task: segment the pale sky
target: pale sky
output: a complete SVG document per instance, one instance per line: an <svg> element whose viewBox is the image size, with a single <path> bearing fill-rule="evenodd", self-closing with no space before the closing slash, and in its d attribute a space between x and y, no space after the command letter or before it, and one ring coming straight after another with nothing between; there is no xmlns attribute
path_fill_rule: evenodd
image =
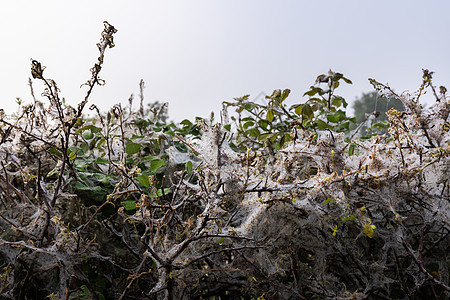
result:
<svg viewBox="0 0 450 300"><path fill-rule="evenodd" d="M86 88L79 88L90 76L89 70L98 58L97 44L105 20L118 29L115 39L116 47L107 50L101 77L107 81L105 86L95 88L90 100L104 110L119 102L126 104L131 93L138 94L140 78L146 82L145 102L169 102L169 116L176 121L197 116L208 117L211 111L219 113L222 102L248 94L255 98L262 93L270 94L275 89L291 88L290 104L305 102L307 98L302 96L314 82L316 76L329 70L340 72L353 81L353 85L338 89L336 93L343 96L350 102L362 94L373 90L367 79L374 78L393 87L397 91L415 91L421 83L422 67L434 71L435 86L444 85L450 90L450 0L381 0L377 1L355 0L288 1L247 0L123 1L52 1L48 0L34 1L15 0L0 2L0 53L1 61L0 84L0 107L11 113L17 109L16 96L31 104L31 97L27 83L30 73L31 58L38 60L45 66L44 76L55 80L67 102L74 106L84 98ZM35 91L38 96L42 88L35 79Z"/></svg>

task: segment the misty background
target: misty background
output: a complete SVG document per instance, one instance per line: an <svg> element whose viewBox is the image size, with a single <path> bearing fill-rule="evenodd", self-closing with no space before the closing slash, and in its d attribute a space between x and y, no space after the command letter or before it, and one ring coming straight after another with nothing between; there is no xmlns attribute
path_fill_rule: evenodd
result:
<svg viewBox="0 0 450 300"><path fill-rule="evenodd" d="M398 92L408 91L414 92L422 81L422 67L434 71L434 84L450 87L450 18L450 0L420 1L416 0L376 1L351 0L347 1L289 1L243 0L219 1L196 0L152 1L31 1L17 0L0 3L0 53L1 61L0 84L0 105L8 114L17 110L16 97L20 97L25 103L32 103L28 81L30 75L31 57L46 66L44 77L55 79L66 102L74 106L83 100L87 88L79 87L90 78L90 70L98 58L97 46L105 20L118 29L115 39L116 47L107 50L101 76L106 82L105 86L95 88L89 101L105 111L117 103L127 104L131 93L139 94L139 80L144 79L146 87L144 93L146 102L169 102L169 117L174 120L192 119L196 116L208 117L212 111L218 114L222 102L248 94L254 99L269 94L275 89L292 89L288 104L303 103L307 98L302 96L314 82L316 76L330 70L340 72L353 81L353 85L340 86L336 94L344 96L350 103L363 94L373 90L367 79L374 78L380 82L387 83ZM38 97L43 89L39 80L34 80L35 93ZM434 101L432 95L427 95L430 102Z"/></svg>

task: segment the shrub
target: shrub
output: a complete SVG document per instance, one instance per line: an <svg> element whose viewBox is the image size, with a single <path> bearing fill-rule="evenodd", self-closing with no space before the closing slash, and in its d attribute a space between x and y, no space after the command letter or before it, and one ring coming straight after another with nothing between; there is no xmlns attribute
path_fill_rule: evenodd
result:
<svg viewBox="0 0 450 300"><path fill-rule="evenodd" d="M352 119L346 116L344 99L333 94L341 81L351 83L340 73L321 74L307 93L311 98L305 103L287 108L284 103L290 90L274 91L266 106L249 102L246 96L224 104L237 109L236 123L214 123L198 118L194 123L186 119L179 124L167 122L162 105L143 110L143 96L139 111L117 105L104 114L92 105L96 116L88 118L82 113L93 87L102 82L98 77L106 48L113 46L114 27L106 23L99 46L100 56L92 71L85 100L75 109L60 101L55 81L44 78L42 65L32 61L33 78L44 81L47 87L44 93L51 104L47 107L38 103L24 106L21 113L13 117L1 116L0 224L3 230L0 238L1 298L66 299L337 299L444 298L448 295L449 187L449 104L444 89L427 111L420 106L419 99L427 88L433 89L430 73L425 72L422 86L415 95L397 95L387 86L371 80L378 92L394 96L404 103L406 111L389 110L389 136L375 136L368 140L357 139L349 129Z"/></svg>

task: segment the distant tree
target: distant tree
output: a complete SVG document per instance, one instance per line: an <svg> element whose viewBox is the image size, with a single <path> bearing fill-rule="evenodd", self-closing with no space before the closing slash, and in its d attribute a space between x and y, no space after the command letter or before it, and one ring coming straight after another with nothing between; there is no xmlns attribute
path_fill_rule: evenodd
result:
<svg viewBox="0 0 450 300"><path fill-rule="evenodd" d="M403 104L399 99L392 97L388 98L384 97L381 97L374 91L367 93L363 93L362 96L353 103L354 115L356 119L356 126L357 126L366 119L366 115L377 111L377 118L372 123L386 121L386 112L393 108L400 111L406 110ZM361 130L362 135L368 134L367 129L371 124L369 123L363 126ZM385 133L383 131L379 133Z"/></svg>
<svg viewBox="0 0 450 300"><path fill-rule="evenodd" d="M400 111L404 110L405 108L402 102L398 98L393 98L379 97L376 91L367 93L363 93L362 96L353 103L353 107L357 123L362 122L365 118L365 113L370 113L375 111L380 113L377 120L382 121L386 120L386 113L389 109L394 108Z"/></svg>

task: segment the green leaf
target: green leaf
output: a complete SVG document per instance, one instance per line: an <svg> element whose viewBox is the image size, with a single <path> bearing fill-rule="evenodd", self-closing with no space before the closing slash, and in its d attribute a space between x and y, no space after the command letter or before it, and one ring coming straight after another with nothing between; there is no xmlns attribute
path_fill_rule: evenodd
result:
<svg viewBox="0 0 450 300"><path fill-rule="evenodd" d="M157 265L156 261L153 261L152 259L151 264L152 269L156 270L157 269ZM149 234L150 236L150 233Z"/></svg>
<svg viewBox="0 0 450 300"><path fill-rule="evenodd" d="M342 99L343 106L345 109L348 105L347 101L343 98Z"/></svg>
<svg viewBox="0 0 450 300"><path fill-rule="evenodd" d="M79 179L75 185L76 189L79 190L87 191L91 193L101 193L105 191L99 186L94 186L87 183L81 182Z"/></svg>
<svg viewBox="0 0 450 300"><path fill-rule="evenodd" d="M141 144L134 143L130 143L126 145L125 150L128 155L131 155L136 153L140 151L141 147Z"/></svg>
<svg viewBox="0 0 450 300"><path fill-rule="evenodd" d="M113 175L108 175L97 173L95 176L100 182L105 184L109 184L111 179L113 178Z"/></svg>
<svg viewBox="0 0 450 300"><path fill-rule="evenodd" d="M193 123L187 119L185 119L179 123L186 126L190 126L194 124Z"/></svg>
<svg viewBox="0 0 450 300"><path fill-rule="evenodd" d="M365 224L363 229L363 233L369 237L369 238L373 238L374 228L375 230L376 226L369 223L370 224Z"/></svg>
<svg viewBox="0 0 450 300"><path fill-rule="evenodd" d="M304 104L302 109L302 113L304 117L308 119L312 119L314 117L314 113L310 105L308 104Z"/></svg>
<svg viewBox="0 0 450 300"><path fill-rule="evenodd" d="M97 133L101 131L102 129L102 128L91 125L91 127L89 128L92 133Z"/></svg>
<svg viewBox="0 0 450 300"><path fill-rule="evenodd" d="M62 156L62 152L55 148L51 148L47 151L51 154L53 154L58 156Z"/></svg>
<svg viewBox="0 0 450 300"><path fill-rule="evenodd" d="M350 215L346 217L340 216L340 218L344 223L351 220L355 220L357 218L353 215Z"/></svg>
<svg viewBox="0 0 450 300"><path fill-rule="evenodd" d="M67 154L73 153L83 155L81 154L85 154L84 153L83 149L78 147L72 146L73 147L69 147L67 151L69 153Z"/></svg>
<svg viewBox="0 0 450 300"><path fill-rule="evenodd" d="M189 175L192 174L193 166L192 161L187 161L186 164L186 169Z"/></svg>
<svg viewBox="0 0 450 300"><path fill-rule="evenodd" d="M91 131L84 131L82 135L84 139L88 140L92 139L94 135L93 134Z"/></svg>
<svg viewBox="0 0 450 300"><path fill-rule="evenodd" d="M348 153L350 157L351 156L354 154L354 150L356 146L356 145L352 143L353 144L350 144Z"/></svg>
<svg viewBox="0 0 450 300"><path fill-rule="evenodd" d="M150 168L151 172L155 172L159 169L165 165L165 161L163 160L156 159L158 160L152 160L151 163Z"/></svg>
<svg viewBox="0 0 450 300"><path fill-rule="evenodd" d="M248 129L247 128L254 125L255 123L252 121L247 121L249 122L245 122L243 126L244 129Z"/></svg>
<svg viewBox="0 0 450 300"><path fill-rule="evenodd" d="M76 170L81 171L81 172L86 171L86 167L92 162L92 160L84 159L83 160L79 159L77 160L75 160L73 165Z"/></svg>
<svg viewBox="0 0 450 300"><path fill-rule="evenodd" d="M328 114L327 116L327 120L333 123L339 123L341 121L346 119L346 115L344 111L339 110L332 114Z"/></svg>
<svg viewBox="0 0 450 300"><path fill-rule="evenodd" d="M129 211L131 210L135 210L137 206L135 201L123 201L122 203L124 208Z"/></svg>
<svg viewBox="0 0 450 300"><path fill-rule="evenodd" d="M350 122L346 121L348 122L346 122L339 124L335 130L338 132L344 132L348 131L350 126Z"/></svg>
<svg viewBox="0 0 450 300"><path fill-rule="evenodd" d="M102 183L107 184L109 183L109 178L110 178L109 176L102 173L94 173L93 176L97 181Z"/></svg>
<svg viewBox="0 0 450 300"><path fill-rule="evenodd" d="M49 172L46 176L47 177L51 177L51 176L60 172L60 169L56 167L54 169Z"/></svg>
<svg viewBox="0 0 450 300"><path fill-rule="evenodd" d="M255 120L251 117L244 117L243 119L242 117L242 122L250 121L254 121Z"/></svg>
<svg viewBox="0 0 450 300"><path fill-rule="evenodd" d="M89 151L89 147L87 143L83 142L80 146L80 147L82 150L83 154L84 154Z"/></svg>
<svg viewBox="0 0 450 300"><path fill-rule="evenodd" d="M327 124L323 121L319 119L315 121L316 124L319 129L319 130L332 129L332 126L331 126Z"/></svg>
<svg viewBox="0 0 450 300"><path fill-rule="evenodd" d="M231 124L226 124L228 125L224 125L224 128L228 131L232 130L231 129Z"/></svg>
<svg viewBox="0 0 450 300"><path fill-rule="evenodd" d="M344 77L341 78L348 84L352 84L352 81Z"/></svg>
<svg viewBox="0 0 450 300"><path fill-rule="evenodd" d="M380 130L384 129L388 129L390 124L388 121L380 121L382 122L378 122L374 124L370 127L368 128L371 129L376 129Z"/></svg>
<svg viewBox="0 0 450 300"><path fill-rule="evenodd" d="M100 164L109 164L109 161L100 157L98 157L95 161L95 163Z"/></svg>
<svg viewBox="0 0 450 300"><path fill-rule="evenodd" d="M146 162L151 161L159 158L157 157L159 156L146 156L142 158L142 162Z"/></svg>
<svg viewBox="0 0 450 300"><path fill-rule="evenodd" d="M144 136L140 136L133 134L131 138L131 140L140 139L144 138Z"/></svg>
<svg viewBox="0 0 450 300"><path fill-rule="evenodd" d="M329 78L330 77L324 74L319 75L316 79L316 83L324 83L328 82Z"/></svg>
<svg viewBox="0 0 450 300"><path fill-rule="evenodd" d="M168 188L164 188L164 194L167 195L171 193L172 191ZM159 188L158 193L163 191L160 189ZM162 197L162 194L161 195Z"/></svg>
<svg viewBox="0 0 450 300"><path fill-rule="evenodd" d="M148 176L146 175L142 174L136 177L136 178L141 185L147 188L149 188L150 184L150 181Z"/></svg>
<svg viewBox="0 0 450 300"><path fill-rule="evenodd" d="M286 133L283 135L282 136L280 140L280 147L283 148L285 144L286 143L292 140L292 138L290 134L291 133Z"/></svg>
<svg viewBox="0 0 450 300"><path fill-rule="evenodd" d="M278 133L263 133L265 134L260 134L257 139L262 142L268 139L270 139L278 135Z"/></svg>
<svg viewBox="0 0 450 300"><path fill-rule="evenodd" d="M339 81L333 81L332 86L334 89L338 88L339 86Z"/></svg>
<svg viewBox="0 0 450 300"><path fill-rule="evenodd" d="M301 104L297 106L294 111L295 111L295 113L299 116L303 115L302 114L303 104L302 106Z"/></svg>
<svg viewBox="0 0 450 300"><path fill-rule="evenodd" d="M248 103L245 103L244 106L245 110L249 111L249 112L253 110L256 106L257 105L251 102Z"/></svg>
<svg viewBox="0 0 450 300"><path fill-rule="evenodd" d="M72 161L73 160L77 157L77 154L74 152L69 152L68 159Z"/></svg>
<svg viewBox="0 0 450 300"><path fill-rule="evenodd" d="M224 237L222 237L220 238L218 243L221 244L224 242Z"/></svg>
<svg viewBox="0 0 450 300"><path fill-rule="evenodd" d="M89 125L85 126L77 130L76 133L78 134L84 131L90 130L92 133L96 133L101 131L103 129L98 127L97 127L93 125Z"/></svg>
<svg viewBox="0 0 450 300"><path fill-rule="evenodd" d="M321 95L324 93L322 89L317 87L311 86L309 91L305 92L303 96L307 95L309 96L313 96L318 93Z"/></svg>
<svg viewBox="0 0 450 300"><path fill-rule="evenodd" d="M106 144L106 140L105 138L101 138L98 142L96 146L97 148L101 148L102 147Z"/></svg>
<svg viewBox="0 0 450 300"><path fill-rule="evenodd" d="M273 109L269 109L267 112L267 113L266 117L267 121L271 123L273 121L274 117L274 113Z"/></svg>
<svg viewBox="0 0 450 300"><path fill-rule="evenodd" d="M332 104L337 107L340 107L342 105L345 109L348 105L348 104L344 98L340 96L333 96Z"/></svg>
<svg viewBox="0 0 450 300"><path fill-rule="evenodd" d="M281 95L281 90L279 89L275 89L277 90L274 90L270 96L267 96L264 98L269 99L275 99L280 97Z"/></svg>
<svg viewBox="0 0 450 300"><path fill-rule="evenodd" d="M143 128L149 125L149 121L148 123L145 119L140 118L136 118L133 122L135 126L137 126L139 128Z"/></svg>
<svg viewBox="0 0 450 300"><path fill-rule="evenodd" d="M333 123L338 123L339 121L339 117L335 114L329 114L331 115L327 115L327 120Z"/></svg>
<svg viewBox="0 0 450 300"><path fill-rule="evenodd" d="M291 91L290 89L285 89L285 91L284 89L280 98L280 104L288 97Z"/></svg>
<svg viewBox="0 0 450 300"><path fill-rule="evenodd" d="M163 191L162 189L158 189L156 192L155 194L155 192L151 193L151 197L155 198L158 197L162 197L163 195ZM167 195L171 193L171 190L168 188L164 188L164 195Z"/></svg>
<svg viewBox="0 0 450 300"><path fill-rule="evenodd" d="M244 135L248 135L252 137L258 137L260 135L260 131L256 128L253 128L244 132Z"/></svg>
<svg viewBox="0 0 450 300"><path fill-rule="evenodd" d="M324 202L324 204L331 203L337 202L336 201L336 200L332 198L327 198Z"/></svg>
<svg viewBox="0 0 450 300"><path fill-rule="evenodd" d="M269 123L268 121L264 119L260 119L258 122L258 124L263 130L267 131L267 126L268 128Z"/></svg>

